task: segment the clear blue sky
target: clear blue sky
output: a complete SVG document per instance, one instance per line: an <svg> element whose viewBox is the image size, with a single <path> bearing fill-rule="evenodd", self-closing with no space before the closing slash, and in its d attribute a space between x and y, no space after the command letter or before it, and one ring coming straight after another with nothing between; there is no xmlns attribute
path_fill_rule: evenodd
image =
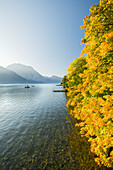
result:
<svg viewBox="0 0 113 170"><path fill-rule="evenodd" d="M97 4L100 0L0 0L0 65L5 67L10 64L15 63L20 63L34 67L37 71L43 75L51 76L52 75L63 76L67 73L67 69L73 60L75 58L79 57L81 50L83 47L80 42L84 35L84 31L80 30L80 26L82 25L84 17L89 14L89 9L93 4Z"/></svg>

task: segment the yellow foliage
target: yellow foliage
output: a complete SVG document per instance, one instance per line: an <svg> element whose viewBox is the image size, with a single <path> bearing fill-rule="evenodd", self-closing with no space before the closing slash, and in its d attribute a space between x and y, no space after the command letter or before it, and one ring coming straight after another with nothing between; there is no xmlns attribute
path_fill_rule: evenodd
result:
<svg viewBox="0 0 113 170"><path fill-rule="evenodd" d="M85 37L80 41L86 45L84 49L82 50L81 55L87 54L87 57L80 57L77 59L75 59L68 69L69 74L68 75L68 92L67 96L68 98L67 107L69 108L71 115L72 115L79 120L81 120L81 122L75 125L81 127L81 134L87 137L91 144L91 151L98 157L94 159L99 165L103 164L108 167L113 167L113 15L112 17L113 1L111 0L101 0L97 5L93 5L90 9L90 14L83 19L83 25L80 29L85 29Z"/></svg>

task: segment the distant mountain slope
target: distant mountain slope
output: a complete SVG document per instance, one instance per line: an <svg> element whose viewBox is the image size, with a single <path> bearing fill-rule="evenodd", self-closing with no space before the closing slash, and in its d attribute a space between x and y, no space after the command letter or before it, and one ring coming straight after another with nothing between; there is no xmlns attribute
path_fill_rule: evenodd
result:
<svg viewBox="0 0 113 170"><path fill-rule="evenodd" d="M47 77L43 76L30 66L27 66L22 64L18 64L14 63L16 64L12 64L8 66L7 65L7 69L14 71L16 73L24 78L32 80L37 82L38 83L51 83L55 82L58 83L62 81L62 78L60 77L55 76L49 77Z"/></svg>
<svg viewBox="0 0 113 170"><path fill-rule="evenodd" d="M16 73L24 78L36 81L41 82L43 82L43 76L36 71L30 66L26 66L22 64L12 64L6 67L8 68L6 69L14 71Z"/></svg>
<svg viewBox="0 0 113 170"><path fill-rule="evenodd" d="M62 78L54 75L50 77L44 76L44 77L46 80L47 81L51 83L53 82L60 83L62 82Z"/></svg>
<svg viewBox="0 0 113 170"><path fill-rule="evenodd" d="M26 81L26 79L25 79L19 75L12 71L8 70L5 68L0 66L0 84L4 84L15 83L25 83Z"/></svg>

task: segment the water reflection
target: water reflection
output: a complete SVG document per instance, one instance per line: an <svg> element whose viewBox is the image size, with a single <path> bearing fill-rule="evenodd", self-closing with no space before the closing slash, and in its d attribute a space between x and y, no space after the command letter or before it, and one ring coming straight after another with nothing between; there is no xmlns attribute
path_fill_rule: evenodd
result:
<svg viewBox="0 0 113 170"><path fill-rule="evenodd" d="M72 131L70 125L66 120L66 115L68 115L66 109L66 99L64 93L52 93L53 89L58 88L56 85L45 85L35 85L35 88L25 89L23 85L1 86L0 89L0 168L3 169L64 169L76 169L76 163L71 154L68 137L69 133Z"/></svg>
<svg viewBox="0 0 113 170"><path fill-rule="evenodd" d="M85 137L82 138L79 133L80 130L79 127L74 127L76 120L72 118L67 114L66 107L66 93L52 93L53 89L57 89L56 85L47 85L41 84L43 85L37 85L33 88L28 89L24 89L24 85L14 85L0 86L0 169L8 170L11 169L36 169L57 170L61 169L68 170L80 170L84 169L89 170L108 169L104 167L99 168L94 161L95 155L90 152L90 144Z"/></svg>
<svg viewBox="0 0 113 170"><path fill-rule="evenodd" d="M73 117L70 118L68 115L67 120L69 123L70 121L70 124L73 130L72 131L69 135L68 137L70 145L71 150L71 154L74 160L75 158L76 162L76 167L77 165L76 169L85 170L112 170L112 168L108 168L102 165L100 168L94 160L94 158L97 156L93 153L91 153L90 148L90 142L88 142L88 140L85 136L81 137L80 131L80 127L75 127L74 124L78 123L78 120Z"/></svg>

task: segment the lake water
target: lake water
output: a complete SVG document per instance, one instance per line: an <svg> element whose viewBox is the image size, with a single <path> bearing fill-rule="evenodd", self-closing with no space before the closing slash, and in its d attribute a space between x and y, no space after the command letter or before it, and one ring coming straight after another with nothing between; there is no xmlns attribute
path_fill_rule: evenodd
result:
<svg viewBox="0 0 113 170"><path fill-rule="evenodd" d="M66 109L66 98L65 93L53 92L54 89L59 89L63 88L54 84L38 84L28 89L24 89L24 85L0 85L0 169L14 169L12 170L19 169L46 169L50 170L55 169L69 169L67 170L75 169L76 165L75 161L72 157L70 148L68 138L69 133L71 133L71 129L70 124L66 121L66 116L68 116Z"/></svg>

